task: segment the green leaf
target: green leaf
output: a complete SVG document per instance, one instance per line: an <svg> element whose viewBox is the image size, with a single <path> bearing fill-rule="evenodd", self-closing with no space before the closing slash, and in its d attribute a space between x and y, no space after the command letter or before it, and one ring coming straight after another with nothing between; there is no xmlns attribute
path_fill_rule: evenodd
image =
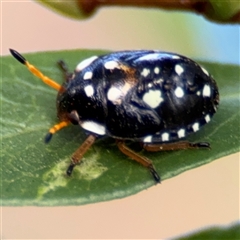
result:
<svg viewBox="0 0 240 240"><path fill-rule="evenodd" d="M231 18L239 12L240 8L240 6L239 1L223 1L209 0L210 3L212 7L208 9L209 14L212 18L213 19L215 18L221 20L227 20Z"/></svg>
<svg viewBox="0 0 240 240"><path fill-rule="evenodd" d="M76 167L71 178L66 177L65 173L72 153L78 148L85 138L84 132L77 126L68 127L55 134L50 144L46 145L42 140L50 127L57 123L56 111L55 107L56 91L45 85L12 57L2 57L1 103L2 107L1 115L2 135L1 164L2 194L3 205L75 205L96 202L125 197L138 192L155 184L148 170L131 160L120 152L112 139L103 139L98 141L86 154L81 165ZM223 156L239 151L240 140L239 133L239 66L202 62L202 65L212 73L218 83L220 92L220 107L213 120L200 131L189 137L189 141L207 141L211 143L212 150L192 150L152 153L140 152L152 160L163 180L177 175L185 171L210 162ZM103 51L86 51L75 50L66 51L28 54L24 55L28 61L38 67L44 74L61 83L63 78L62 73L55 64L59 59L63 59L69 64L69 68L73 70L76 64L87 57L98 54L103 54Z"/></svg>
<svg viewBox="0 0 240 240"><path fill-rule="evenodd" d="M49 1L41 0L37 2L47 7L48 8L52 9L54 11L67 17L70 17L76 19L84 19L90 15L89 13L86 13L82 7L82 2L81 4L78 0L66 1ZM91 4L91 2L89 6L93 5ZM83 4L84 6L84 3Z"/></svg>
<svg viewBox="0 0 240 240"><path fill-rule="evenodd" d="M214 240L239 240L240 238L240 226L238 223L227 227L214 227L203 230L189 235L182 237L174 239L176 240Z"/></svg>

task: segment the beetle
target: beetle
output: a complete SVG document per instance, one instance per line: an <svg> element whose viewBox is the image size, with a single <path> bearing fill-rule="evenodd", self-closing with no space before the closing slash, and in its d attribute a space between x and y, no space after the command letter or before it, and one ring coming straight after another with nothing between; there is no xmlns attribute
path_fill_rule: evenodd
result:
<svg viewBox="0 0 240 240"><path fill-rule="evenodd" d="M141 143L143 148L148 151L159 151L185 149L210 148L210 144L206 142L193 143L181 140L190 134L196 132L204 125L209 122L217 110L219 103L219 94L217 84L210 74L205 69L189 58L173 53L149 50L120 51L100 56L93 56L80 62L73 73L69 73L66 64L62 61L58 62L65 75L65 81L61 85L41 73L36 67L31 64L17 51L10 49L11 54L31 72L38 77L46 84L58 91L57 100L57 115L60 122L51 128L45 138L46 143L50 141L54 133L67 126L71 123L75 125L79 125L87 132L87 138L72 155L71 162L66 172L70 176L74 168L81 160L86 151L90 148L97 139L103 136L107 136L115 139L119 150L132 159L149 169L155 181L160 183L160 177L150 159L137 153L126 146L125 141L129 140Z"/></svg>

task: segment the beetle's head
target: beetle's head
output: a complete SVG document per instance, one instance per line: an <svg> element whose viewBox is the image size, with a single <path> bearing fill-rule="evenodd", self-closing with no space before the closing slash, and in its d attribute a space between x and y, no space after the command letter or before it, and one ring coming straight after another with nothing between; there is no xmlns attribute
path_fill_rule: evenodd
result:
<svg viewBox="0 0 240 240"><path fill-rule="evenodd" d="M77 125L79 122L79 117L76 111L76 98L71 91L69 91L67 87L67 83L63 83L62 87L61 88L58 93L56 103L57 111L57 115L60 121L60 122L65 121L71 122L72 124Z"/></svg>

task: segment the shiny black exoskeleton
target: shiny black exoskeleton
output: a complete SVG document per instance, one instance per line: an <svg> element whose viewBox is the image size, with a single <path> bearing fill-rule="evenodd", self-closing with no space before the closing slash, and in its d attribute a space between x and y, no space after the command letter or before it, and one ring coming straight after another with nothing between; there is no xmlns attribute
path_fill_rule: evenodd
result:
<svg viewBox="0 0 240 240"><path fill-rule="evenodd" d="M206 70L190 59L176 54L153 51L127 51L123 52L118 52L98 57L92 57L80 63L77 67L74 74L68 82L64 84L64 90L58 95L58 115L61 120L68 118L73 122L78 123L85 129L98 135L107 135L114 138L121 139L128 139L150 143L157 143L173 141L187 136L189 133L198 131L203 125L210 121L217 108L219 100L218 88L215 82Z"/></svg>

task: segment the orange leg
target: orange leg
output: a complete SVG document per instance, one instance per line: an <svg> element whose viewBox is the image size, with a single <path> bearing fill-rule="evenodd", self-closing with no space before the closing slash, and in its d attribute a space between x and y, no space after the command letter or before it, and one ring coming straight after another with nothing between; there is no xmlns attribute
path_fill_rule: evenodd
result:
<svg viewBox="0 0 240 240"><path fill-rule="evenodd" d="M92 135L89 135L85 141L81 145L73 154L71 160L72 160L71 163L68 168L66 173L67 173L68 176L71 176L73 169L81 160L84 155L91 146L92 146L96 139L96 136Z"/></svg>
<svg viewBox="0 0 240 240"><path fill-rule="evenodd" d="M160 177L156 171L151 161L147 158L138 154L129 148L125 145L124 141L118 140L117 141L117 145L120 151L132 159L136 161L149 169L154 179L157 183L160 183L161 181Z"/></svg>
<svg viewBox="0 0 240 240"><path fill-rule="evenodd" d="M210 149L210 144L206 142L193 143L186 141L181 141L183 142L164 143L154 144L148 143L143 144L143 148L148 151L154 152L161 151L177 150L190 149Z"/></svg>
<svg viewBox="0 0 240 240"><path fill-rule="evenodd" d="M143 144L143 147L145 150L154 152L161 151L177 150L186 149L196 149L201 148L206 149L210 149L210 145L206 142L192 143L185 141L181 141L183 142L179 142L155 144L146 143L148 144ZM161 181L159 176L154 167L152 161L147 158L143 156L140 155L129 148L125 145L124 141L118 140L117 141L117 145L119 149L119 150L132 159L136 161L149 169L155 181L158 183Z"/></svg>

